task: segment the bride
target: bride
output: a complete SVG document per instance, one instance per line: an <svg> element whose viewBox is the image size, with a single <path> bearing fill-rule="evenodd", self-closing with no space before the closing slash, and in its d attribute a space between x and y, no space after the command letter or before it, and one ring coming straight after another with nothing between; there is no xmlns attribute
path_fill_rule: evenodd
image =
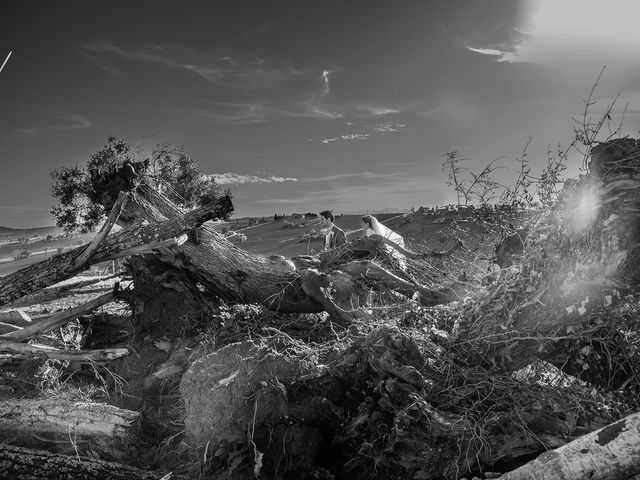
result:
<svg viewBox="0 0 640 480"><path fill-rule="evenodd" d="M377 218L371 215L365 215L361 218L364 236L370 236L375 234L379 235L383 238L384 246L388 253L397 260L402 270L406 270L406 253L411 253L406 250L403 237L379 222Z"/></svg>

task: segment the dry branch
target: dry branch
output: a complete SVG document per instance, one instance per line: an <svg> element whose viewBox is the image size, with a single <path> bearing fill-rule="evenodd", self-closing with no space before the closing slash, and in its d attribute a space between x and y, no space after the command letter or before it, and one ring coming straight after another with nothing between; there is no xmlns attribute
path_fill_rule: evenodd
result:
<svg viewBox="0 0 640 480"><path fill-rule="evenodd" d="M51 287L26 295L8 305L18 310L7 312L0 312L0 321L3 315L8 314L7 322L17 324L13 321L19 308L29 306L35 304L44 303L71 295L77 290L83 289L85 287L110 280L120 276L121 275L111 275L104 277L100 276L81 280L81 277L74 279L63 285L55 287ZM33 320L48 316L46 315L28 316ZM111 289L111 284L109 287L105 287L104 290Z"/></svg>
<svg viewBox="0 0 640 480"><path fill-rule="evenodd" d="M27 314L21 310L15 310L0 312L0 322L7 322L16 325L20 326L27 325L31 324L32 318Z"/></svg>
<svg viewBox="0 0 640 480"><path fill-rule="evenodd" d="M106 220L99 232L96 236L76 258L74 262L74 267L78 269L82 268L94 254L101 243L107 236L116 222L124 208L129 198L129 194L127 192L121 191Z"/></svg>
<svg viewBox="0 0 640 480"><path fill-rule="evenodd" d="M0 335L0 339L8 339L20 341L26 341L36 336L40 335L65 324L71 320L79 316L94 310L99 307L115 300L113 292L109 292L88 302L78 306L59 312L48 318L37 322L20 330Z"/></svg>
<svg viewBox="0 0 640 480"><path fill-rule="evenodd" d="M28 356L35 356L71 362L103 362L115 359L129 354L129 350L125 348L94 350L62 350L43 345L27 344L16 341L4 340L0 339L0 352Z"/></svg>
<svg viewBox="0 0 640 480"><path fill-rule="evenodd" d="M114 234L106 238L98 247L85 266L129 254L132 248L150 244L149 249L157 248L163 240L175 238L217 216L219 209L219 205L209 205L159 223L150 225L138 225ZM75 264L75 260L86 247L80 248L54 256L42 262L34 264L5 277L0 280L0 306L8 303L21 297L76 275L79 271Z"/></svg>

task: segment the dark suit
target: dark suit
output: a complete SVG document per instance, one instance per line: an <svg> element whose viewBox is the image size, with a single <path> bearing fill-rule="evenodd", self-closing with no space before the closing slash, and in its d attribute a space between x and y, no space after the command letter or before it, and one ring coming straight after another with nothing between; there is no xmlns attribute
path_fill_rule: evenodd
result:
<svg viewBox="0 0 640 480"><path fill-rule="evenodd" d="M323 247L326 249L331 249L346 243L346 237L345 232L334 224L328 233L329 238L327 243L327 235L323 239Z"/></svg>

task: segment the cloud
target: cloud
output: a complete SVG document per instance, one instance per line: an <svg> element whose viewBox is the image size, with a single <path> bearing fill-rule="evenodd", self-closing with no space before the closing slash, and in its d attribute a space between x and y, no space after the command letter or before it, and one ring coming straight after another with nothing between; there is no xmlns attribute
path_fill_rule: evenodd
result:
<svg viewBox="0 0 640 480"><path fill-rule="evenodd" d="M208 177L214 179L217 184L222 185L245 184L263 184L274 183L293 182L297 182L298 178L288 177L280 177L272 175L267 177L263 177L255 175L247 175L228 172L227 173L206 175Z"/></svg>
<svg viewBox="0 0 640 480"><path fill-rule="evenodd" d="M605 63L609 68L628 67L631 58L635 58L640 47L640 31L637 27L637 19L640 15L640 3L627 0L611 0L604 2L577 0L528 0L520 5L524 6L522 12L501 38L468 38L457 43L467 49L476 53L495 57L496 61L513 63L522 62L537 64L552 65L562 69L575 71L576 66L592 72Z"/></svg>
<svg viewBox="0 0 640 480"><path fill-rule="evenodd" d="M68 114L60 112L55 112L55 119L56 123L48 125L29 127L19 129L19 132L25 135L37 135L37 134L49 131L78 130L93 127L92 123L82 115L76 114Z"/></svg>
<svg viewBox="0 0 640 480"><path fill-rule="evenodd" d="M400 132L408 126L406 124L388 122L365 127L369 132L365 131L365 132L342 134L334 137L323 138L320 143L329 144L338 142L353 141L361 141L368 140L377 136L381 136ZM354 124L351 121L346 123L350 126Z"/></svg>
<svg viewBox="0 0 640 480"><path fill-rule="evenodd" d="M366 105L357 105L356 109L368 115L380 116L400 113L402 110L397 108L380 106Z"/></svg>
<svg viewBox="0 0 640 480"><path fill-rule="evenodd" d="M514 52L505 51L496 49L488 48L480 48L466 47L470 51L484 55L494 56L498 57L495 61L502 62L506 62L513 63L522 62L523 60Z"/></svg>
<svg viewBox="0 0 640 480"><path fill-rule="evenodd" d="M191 119L198 120L217 125L235 125L265 122L267 116L271 110L267 105L260 103L224 103L220 102L216 103L208 102L205 107L198 107L188 108L180 115L186 119Z"/></svg>
<svg viewBox="0 0 640 480"><path fill-rule="evenodd" d="M427 110L418 112L417 115L423 117L425 117L430 116L443 110L443 108L441 107L437 107Z"/></svg>
<svg viewBox="0 0 640 480"><path fill-rule="evenodd" d="M373 127L374 131L381 134L396 133L401 131L408 126L406 124L392 123L383 123L385 124L380 124Z"/></svg>
<svg viewBox="0 0 640 480"><path fill-rule="evenodd" d="M106 60L97 55L85 53L85 57L93 63L99 68L110 75L116 77L121 77L122 73L120 69L113 64L113 63Z"/></svg>
<svg viewBox="0 0 640 480"><path fill-rule="evenodd" d="M379 174L373 173L369 171L365 171L365 172L347 173L333 175L320 177L307 177L300 180L307 183L312 182L330 182L350 178L354 178L358 177L371 180L371 179L375 179L388 178L397 175L393 173L385 174Z"/></svg>
<svg viewBox="0 0 640 480"><path fill-rule="evenodd" d="M340 70L339 69L331 70L326 69L321 72L319 89L308 94L306 99L300 103L300 107L307 116L334 119L343 117L345 115L334 108L327 107L327 100L331 91L330 80L330 76Z"/></svg>
<svg viewBox="0 0 640 480"><path fill-rule="evenodd" d="M322 139L321 142L327 144L336 142L341 141L364 140L369 139L369 134L346 134L336 137Z"/></svg>
<svg viewBox="0 0 640 480"><path fill-rule="evenodd" d="M126 48L107 41L94 41L83 45L83 49L95 58L91 59L103 69L103 55L138 62L148 63L191 72L215 84L241 89L266 89L309 74L295 68L287 61L271 58L263 58L242 51L220 47L213 47L206 51L173 45L146 44Z"/></svg>

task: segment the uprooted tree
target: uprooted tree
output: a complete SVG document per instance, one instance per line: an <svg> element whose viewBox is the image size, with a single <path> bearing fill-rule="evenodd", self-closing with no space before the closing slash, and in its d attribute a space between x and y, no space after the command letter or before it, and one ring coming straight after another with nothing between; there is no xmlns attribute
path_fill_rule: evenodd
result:
<svg viewBox="0 0 640 480"><path fill-rule="evenodd" d="M610 391L640 387L637 363L625 358L637 351L637 316L629 315L627 295L634 292L639 283L640 170L638 142L624 138L594 148L589 173L577 182L569 182L555 206L538 217L524 243L523 260L518 266L504 271L476 295L447 309L427 308L454 300L454 291L418 273L433 261L460 250L457 244L450 251L418 253L407 271L399 267L378 236L357 240L318 256L262 258L239 249L203 221L224 216L231 208L229 196L209 197L207 204L189 212L162 192L149 165L115 156L97 176L76 170L96 207L88 207L84 219L91 222L97 212L112 211L106 225L93 243L0 280L0 301L3 305L71 276L93 262L132 254L129 264L134 290L113 295L131 303L139 321L138 334L156 319L159 292L178 292L182 303L209 305L215 311L222 303L255 304L283 314L328 312L330 330L323 347L314 348L304 341L319 324L296 326L309 331L296 339L282 329L261 330L272 335L227 345L208 355L187 341L148 379L150 383L176 379L188 368L181 382L187 439L197 453L202 473L221 478L372 478L450 478L500 465L516 465L548 448L557 448L620 417L626 411L605 396L570 380L571 388L554 388L520 380L524 368L543 361ZM36 328L28 332L3 334L2 340L22 344L45 330ZM385 304L371 304L370 290L375 289ZM106 236L115 221L125 228L121 232ZM54 329L65 319L60 317L42 324ZM628 476L635 472L625 464L619 470Z"/></svg>

